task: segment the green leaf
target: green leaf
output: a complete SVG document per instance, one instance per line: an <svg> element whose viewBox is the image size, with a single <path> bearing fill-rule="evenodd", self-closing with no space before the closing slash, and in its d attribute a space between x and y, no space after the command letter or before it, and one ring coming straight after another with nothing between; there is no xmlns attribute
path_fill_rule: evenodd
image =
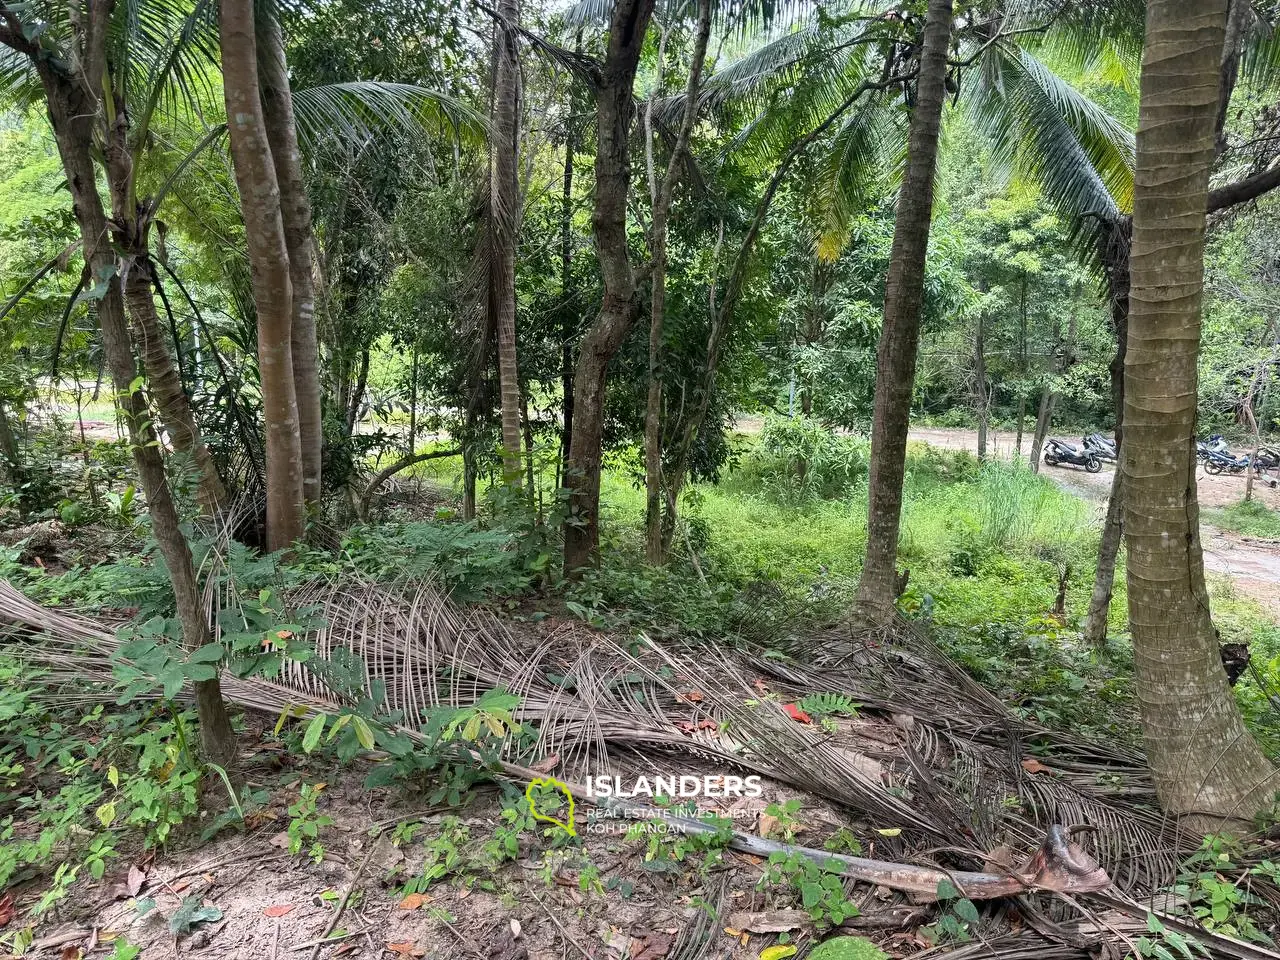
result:
<svg viewBox="0 0 1280 960"><path fill-rule="evenodd" d="M98 820L102 823L104 827L110 827L114 821L116 816L116 807L114 801L108 801L97 808L95 815Z"/></svg>
<svg viewBox="0 0 1280 960"><path fill-rule="evenodd" d="M188 658L188 663L215 663L222 660L226 652L224 647L217 643L210 643L202 646L192 652Z"/></svg>
<svg viewBox="0 0 1280 960"><path fill-rule="evenodd" d="M201 923L218 921L222 916L222 910L218 907L210 905L206 906L202 904L202 897L198 895L193 895L184 899L179 908L169 920L169 928L171 933L179 936L190 932L193 927Z"/></svg>
<svg viewBox="0 0 1280 960"><path fill-rule="evenodd" d="M310 754L320 742L327 719L326 714L318 714L309 724L305 730L302 742L302 747L305 753Z"/></svg>
<svg viewBox="0 0 1280 960"><path fill-rule="evenodd" d="M888 960L888 955L871 941L861 937L841 936L826 941L815 947L808 955L809 960Z"/></svg>
<svg viewBox="0 0 1280 960"><path fill-rule="evenodd" d="M956 902L952 908L957 916L968 923L975 924L979 922L979 914L974 904L968 898L962 898Z"/></svg>
<svg viewBox="0 0 1280 960"><path fill-rule="evenodd" d="M357 716L353 718L352 726L357 740L364 749L369 750L373 750L375 746L375 742L373 733L367 722L362 718Z"/></svg>
<svg viewBox="0 0 1280 960"><path fill-rule="evenodd" d="M960 896L959 891L949 879L945 878L939 882L936 893L938 900L942 901L955 899Z"/></svg>

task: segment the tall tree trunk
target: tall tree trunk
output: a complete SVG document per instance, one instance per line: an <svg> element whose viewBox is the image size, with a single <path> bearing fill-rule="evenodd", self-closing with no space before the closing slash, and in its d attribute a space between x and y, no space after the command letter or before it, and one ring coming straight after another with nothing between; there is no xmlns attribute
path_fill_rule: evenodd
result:
<svg viewBox="0 0 1280 960"><path fill-rule="evenodd" d="M1016 437L1015 444L1016 456L1020 458L1022 451L1023 432L1026 409L1026 395L1028 367L1027 348L1027 324L1028 282L1026 272L1022 274L1020 300L1018 353L1019 373L1019 389L1016 419Z"/></svg>
<svg viewBox="0 0 1280 960"><path fill-rule="evenodd" d="M303 537L305 530L302 451L292 358L293 314L290 260L283 227L281 197L259 92L253 0L219 0L224 95L232 159L245 228L257 320L259 368L265 427L267 487L267 547L271 552L287 548Z"/></svg>
<svg viewBox="0 0 1280 960"><path fill-rule="evenodd" d="M857 597L863 609L874 618L892 613L897 581L896 564L901 514L907 438L917 357L925 268L933 200L933 187L952 21L952 0L930 0L924 31L916 104L910 123L906 171L899 198L885 294L884 322L878 349L870 473L867 547Z"/></svg>
<svg viewBox="0 0 1280 960"><path fill-rule="evenodd" d="M98 193L91 152L94 148L94 123L101 98L101 82L105 72L105 9L92 11L84 33L86 50L78 60L84 74L70 78L50 60L32 55L46 95L47 108L81 235L83 256L91 275L108 285L97 306L103 349L126 426L135 465L146 500L152 528L171 583L186 648L194 650L207 643L209 637L191 555L164 470L161 450L153 427L148 401L137 380L137 367L130 338L116 256L109 241L108 221ZM207 760L227 766L235 761L236 742L220 691L218 678L195 683L202 750Z"/></svg>
<svg viewBox="0 0 1280 960"><path fill-rule="evenodd" d="M498 0L499 21L495 25L494 64L493 132L490 142L490 211L488 221L490 252L489 308L492 314L496 340L499 378L504 481L518 490L521 485L521 394L517 364L515 262L520 199L517 175L517 147L519 135L519 69L515 28L519 26L520 8L518 0Z"/></svg>
<svg viewBox="0 0 1280 960"><path fill-rule="evenodd" d="M198 498L205 513L214 513L225 502L226 492L197 426L174 354L169 347L170 337L160 319L154 300L155 269L149 253L149 224L146 205L139 203L136 195L134 161L129 136L129 116L126 104L117 97L106 111L102 155L107 175L112 214L111 239L127 258L122 268L122 293L128 313L132 316L147 382L147 388L173 449L188 461L197 474Z"/></svg>
<svg viewBox="0 0 1280 960"><path fill-rule="evenodd" d="M665 556L662 517L662 345L665 310L668 222L678 173L683 165L697 111L701 79L711 28L711 0L699 0L695 42L689 69L682 123L663 180L657 181L653 160L652 97L646 109L645 132L652 205L651 232L652 285L648 364L648 386L645 427L646 501L646 555L649 563L661 563ZM659 80L662 65L659 53Z"/></svg>
<svg viewBox="0 0 1280 960"><path fill-rule="evenodd" d="M1148 0L1137 138L1128 351L1125 366L1125 438L1123 452L1129 617L1134 646L1137 693L1148 760L1159 799L1168 813L1192 815L1195 830L1210 829L1220 817L1248 818L1275 792L1274 769L1245 727L1223 669L1204 580L1196 484L1195 427L1203 281L1203 253L1209 173L1215 153L1215 120L1228 0L1187 4L1179 0Z"/></svg>
<svg viewBox="0 0 1280 960"><path fill-rule="evenodd" d="M571 446L574 406L573 388L574 382L573 345L577 335L577 312L573 304L572 275L572 231L574 160L577 142L569 119L570 126L566 136L561 218L561 355L562 415L561 467L567 463Z"/></svg>
<svg viewBox="0 0 1280 960"><path fill-rule="evenodd" d="M183 386L174 355L168 345L170 337L161 322L154 302L153 267L145 248L145 238L138 238L143 249L136 255L128 271L123 293L129 312L133 319L149 392L174 452L189 460L197 475L199 501L206 513L213 513L225 502L226 492L209 451L198 430L186 391Z"/></svg>
<svg viewBox="0 0 1280 960"><path fill-rule="evenodd" d="M977 414L978 425L977 430L977 455L980 462L985 462L987 458L987 451L989 420L989 397L985 351L985 318L979 315L974 344L975 379Z"/></svg>
<svg viewBox="0 0 1280 960"><path fill-rule="evenodd" d="M308 505L317 506L320 500L323 435L315 289L313 270L314 250L311 208L303 176L284 44L277 12L267 12L259 17L256 34L261 102L266 134L280 194L280 213L289 265L291 304L290 350L301 453L303 497Z"/></svg>
<svg viewBox="0 0 1280 960"><path fill-rule="evenodd" d="M1082 628L1083 638L1094 645L1103 645L1107 636L1110 603L1114 588L1116 561L1123 533L1124 494L1122 461L1123 451L1124 389L1124 369L1127 350L1130 283L1129 263L1132 223L1130 218L1122 217L1102 239L1104 245L1103 258L1107 272L1113 330L1116 340L1116 352L1110 364L1111 386L1116 419L1114 435L1117 452L1117 462L1110 491L1089 607Z"/></svg>
<svg viewBox="0 0 1280 960"><path fill-rule="evenodd" d="M617 0L611 11L607 53L597 81L597 142L593 229L604 289L601 311L581 342L574 383L575 418L565 482L570 491L569 512L565 525L565 571L579 571L593 561L598 547L599 497L604 418L605 384L608 366L636 318L635 278L628 252L626 215L631 169L629 140L634 98L634 79L655 0Z"/></svg>

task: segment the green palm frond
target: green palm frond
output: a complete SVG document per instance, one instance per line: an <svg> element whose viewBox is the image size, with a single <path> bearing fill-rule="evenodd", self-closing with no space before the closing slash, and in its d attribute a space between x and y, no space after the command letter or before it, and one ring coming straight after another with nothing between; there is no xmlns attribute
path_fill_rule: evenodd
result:
<svg viewBox="0 0 1280 960"><path fill-rule="evenodd" d="M811 8L807 0L713 0L713 13L716 29L739 37L748 36L772 29L786 29L808 13ZM578 0L564 11L563 16L566 24L571 27L602 27L607 24L614 6L614 0ZM655 16L661 23L692 19L696 14L696 0L658 0L655 7Z"/></svg>
<svg viewBox="0 0 1280 960"><path fill-rule="evenodd" d="M445 94L416 85L367 81L356 81L315 87L294 93L294 105L300 142L304 148L313 148L325 141L336 137L358 141L365 141L388 132L413 136L422 132L437 133L473 143L482 141L489 125L483 116L457 99Z"/></svg>
<svg viewBox="0 0 1280 960"><path fill-rule="evenodd" d="M994 161L1007 171L1035 181L1064 217L1073 220L1092 213L1109 219L1132 208L1134 136L1104 110L1053 73L1026 50L997 43L984 53L978 69L970 74L966 95L960 99L971 113L976 126L990 144Z"/></svg>
<svg viewBox="0 0 1280 960"><path fill-rule="evenodd" d="M1005 6L1001 30L1008 35L1016 35L1023 46L1032 49L1041 44L1051 46L1064 62L1074 64L1084 72L1103 49L1122 61L1135 66L1140 63L1145 29L1145 0L1009 0Z"/></svg>
<svg viewBox="0 0 1280 960"><path fill-rule="evenodd" d="M1262 90L1274 84L1280 76L1280 16L1272 23L1255 13L1246 30L1241 74L1253 90Z"/></svg>
<svg viewBox="0 0 1280 960"><path fill-rule="evenodd" d="M814 187L814 201L821 217L822 233L818 240L818 255L827 262L834 261L847 244L854 219L885 196L901 175L906 142L906 126L902 112L885 110L882 105L873 102L849 114L834 135L817 168Z"/></svg>

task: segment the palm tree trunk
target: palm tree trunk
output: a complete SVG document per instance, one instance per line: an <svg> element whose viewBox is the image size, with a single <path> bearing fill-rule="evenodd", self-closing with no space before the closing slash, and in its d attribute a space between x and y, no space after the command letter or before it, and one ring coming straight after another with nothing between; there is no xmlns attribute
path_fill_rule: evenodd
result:
<svg viewBox="0 0 1280 960"><path fill-rule="evenodd" d="M519 187L517 176L517 147L519 135L519 85L516 37L513 30L519 25L520 7L518 0L498 0L499 21L495 25L494 62L493 133L490 143L490 214L488 220L491 265L489 298L494 320L500 389L500 406L503 447L503 472L505 482L515 490L521 487L521 395L517 362L515 266L516 238L518 225Z"/></svg>
<svg viewBox="0 0 1280 960"><path fill-rule="evenodd" d="M106 293L96 304L103 349L126 426L137 473L146 497L152 530L169 576L186 647L194 650L208 642L209 636L197 585L193 560L166 477L161 450L153 428L148 401L139 384L115 254L109 241L110 231L98 191L92 157L95 142L93 125L98 112L105 59L101 46L105 41L105 6L92 10L84 32L87 50L80 60L82 74L72 80L43 58L33 56L45 92L48 112L81 234L83 255L92 277L108 277ZM202 749L207 760L227 766L233 763L236 753L235 738L216 677L195 683Z"/></svg>
<svg viewBox="0 0 1280 960"><path fill-rule="evenodd" d="M616 0L611 13L607 52L597 87L597 148L593 225L604 290L600 313L581 341L574 383L574 423L565 482L570 491L568 516L565 525L565 571L579 571L594 560L598 547L599 497L604 418L605 382L608 366L636 318L635 278L628 252L626 210L630 184L630 132L634 99L634 79L655 0Z"/></svg>
<svg viewBox="0 0 1280 960"><path fill-rule="evenodd" d="M1129 264L1132 222L1127 216L1119 220L1104 237L1103 261L1107 270L1113 329L1118 347L1109 367L1116 420L1114 435L1117 452L1117 463L1112 483L1099 551L1090 603L1082 628L1083 639L1095 645L1101 645L1106 641L1110 604L1114 587L1116 561L1123 533L1123 511L1124 495L1122 462L1123 446L1124 390L1124 368L1127 349L1130 282L1130 268Z"/></svg>
<svg viewBox="0 0 1280 960"><path fill-rule="evenodd" d="M870 473L867 546L857 598L870 616L882 618L892 612L897 589L896 563L901 514L907 438L918 348L925 268L933 200L934 177L947 70L947 59L952 23L952 0L930 0L924 32L916 104L910 125L906 171L900 193L885 294L884 323L878 349Z"/></svg>
<svg viewBox="0 0 1280 960"><path fill-rule="evenodd" d="M224 95L234 173L241 201L257 317L259 369L265 426L267 489L267 547L271 552L287 548L303 537L305 530L302 447L299 435L299 417L292 357L293 314L290 260L283 227L280 191L259 92L253 0L220 0L220 24Z"/></svg>
<svg viewBox="0 0 1280 960"><path fill-rule="evenodd" d="M269 13L259 18L257 34L260 93L266 134L280 192L280 210L289 266L292 315L290 333L290 348L301 451L303 496L308 505L317 506L321 498L323 434L314 276L313 271L314 249L311 208L303 177L283 39L278 17Z"/></svg>
<svg viewBox="0 0 1280 960"><path fill-rule="evenodd" d="M1019 362L1019 390L1016 420L1016 433L1015 448L1017 457L1021 457L1026 407L1026 383L1028 371L1027 352L1027 307L1028 281L1025 271L1022 275L1020 301L1018 354Z"/></svg>
<svg viewBox="0 0 1280 960"><path fill-rule="evenodd" d="M1125 365L1125 438L1123 455L1129 615L1134 647L1137 694L1148 760L1159 799L1168 813L1193 815L1196 832L1211 828L1218 818L1248 818L1275 792L1274 769L1245 727L1223 669L1205 587L1198 518L1195 437L1203 277L1203 254L1209 173L1215 153L1215 118L1228 0L1187 4L1179 0L1148 0L1137 141L1128 347Z"/></svg>

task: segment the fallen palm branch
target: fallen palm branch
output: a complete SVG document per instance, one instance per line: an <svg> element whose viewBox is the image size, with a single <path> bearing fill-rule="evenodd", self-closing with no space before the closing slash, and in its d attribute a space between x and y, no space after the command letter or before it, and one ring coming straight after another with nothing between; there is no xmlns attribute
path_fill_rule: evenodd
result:
<svg viewBox="0 0 1280 960"><path fill-rule="evenodd" d="M891 854L959 842L974 850L1036 847L1053 823L1076 823L1094 828L1093 854L1122 891L1148 892L1167 885L1176 866L1175 835L1141 805L1148 783L1138 758L1123 750L1070 740L1009 717L1001 704L910 632L844 633L814 638L785 660L703 647L687 652L646 643L634 648L572 624L538 636L518 635L491 615L450 604L432 584L318 583L290 594L290 606L314 609L321 625L308 638L319 660L330 660L341 649L357 654L365 670L363 692L382 691L381 709L402 716L405 733L422 740L414 727L431 708L472 704L488 689L502 686L520 699L517 719L539 732L533 755L556 759L558 775L573 780L610 768L612 753L685 763L695 757L721 768L758 773L835 802L903 838L880 844ZM39 606L0 582L0 628L7 625L22 656L45 670L47 682L88 701L112 696L111 659L119 643L111 630L84 617ZM289 662L278 680L222 678L225 696L245 708L267 713L336 713L353 705L305 663ZM796 722L782 705L818 692L839 693L863 704L859 717L833 731ZM1029 774L1020 762L1033 739L1043 752ZM1131 785L1121 792L1108 792L1108 770L1121 772ZM916 877L915 895L937 887ZM510 744L502 764L517 763ZM211 594L211 608L226 606Z"/></svg>
<svg viewBox="0 0 1280 960"><path fill-rule="evenodd" d="M435 450L406 456L379 471L365 488L357 503L357 514L362 523L368 522L371 501L378 488L391 477L415 465L435 459L462 455L461 447L453 449Z"/></svg>

